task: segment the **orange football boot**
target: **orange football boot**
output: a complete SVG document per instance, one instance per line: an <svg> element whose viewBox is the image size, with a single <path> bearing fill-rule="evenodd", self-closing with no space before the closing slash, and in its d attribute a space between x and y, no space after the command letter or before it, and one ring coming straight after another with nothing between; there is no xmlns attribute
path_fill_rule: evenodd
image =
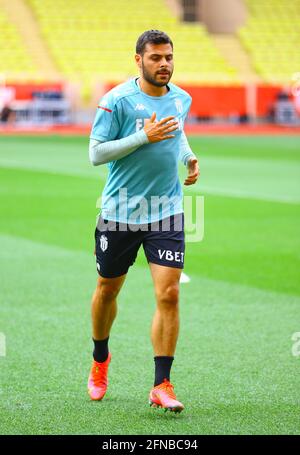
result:
<svg viewBox="0 0 300 455"><path fill-rule="evenodd" d="M92 400L102 400L107 390L108 380L107 376L108 372L108 367L111 360L111 354L109 353L106 361L101 363L94 360L92 366L88 380L88 391L89 395Z"/></svg>
<svg viewBox="0 0 300 455"><path fill-rule="evenodd" d="M174 386L166 379L164 379L164 382L152 388L150 392L149 398L149 402L150 406L155 408L160 407L166 410L165 411L169 410L176 413L180 412L184 409L184 405L178 401L177 402L176 396L174 392Z"/></svg>

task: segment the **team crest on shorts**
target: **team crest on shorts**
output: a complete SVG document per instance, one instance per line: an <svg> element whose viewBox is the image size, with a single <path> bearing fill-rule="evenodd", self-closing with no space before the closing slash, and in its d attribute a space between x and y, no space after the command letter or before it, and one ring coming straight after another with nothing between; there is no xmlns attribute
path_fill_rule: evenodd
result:
<svg viewBox="0 0 300 455"><path fill-rule="evenodd" d="M105 235L101 235L100 240L100 247L103 252L105 252L107 250L108 246L108 240L106 236Z"/></svg>

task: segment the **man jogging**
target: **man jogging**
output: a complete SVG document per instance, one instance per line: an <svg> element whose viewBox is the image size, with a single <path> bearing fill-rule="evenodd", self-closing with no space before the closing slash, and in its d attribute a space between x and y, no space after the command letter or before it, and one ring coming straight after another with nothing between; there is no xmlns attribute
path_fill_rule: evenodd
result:
<svg viewBox="0 0 300 455"><path fill-rule="evenodd" d="M182 201L182 191L178 176L178 162L182 161L187 166L188 174L184 185L195 184L199 175L197 159L189 147L183 128L191 103L191 97L183 90L169 82L173 72L173 43L165 33L157 30L145 31L137 40L135 59L141 76L117 86L105 95L99 103L90 138L89 155L93 165L109 163L109 174L102 196L102 207L95 233L97 270L99 275L96 289L92 298L93 356L93 362L88 381L88 392L92 400L101 400L106 393L108 381L108 369L111 357L108 345L111 328L117 312L117 296L125 280L128 269L134 262L141 244L148 261L155 289L156 307L151 330L151 340L153 345L155 366L154 384L149 396L149 405L180 413L185 407L177 400L170 379L170 372L175 352L179 329L179 282L184 263L184 225Z"/></svg>

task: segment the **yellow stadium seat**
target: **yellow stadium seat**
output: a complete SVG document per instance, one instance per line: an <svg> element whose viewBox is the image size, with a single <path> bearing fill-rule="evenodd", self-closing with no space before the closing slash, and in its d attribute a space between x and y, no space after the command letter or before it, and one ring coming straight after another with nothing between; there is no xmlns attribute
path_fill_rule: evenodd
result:
<svg viewBox="0 0 300 455"><path fill-rule="evenodd" d="M245 26L240 28L237 33L241 43L249 54L255 69L265 82L275 83L290 83L292 77L295 72L299 71L300 65L299 37L300 35L300 0L271 0L245 0L249 11L249 17Z"/></svg>

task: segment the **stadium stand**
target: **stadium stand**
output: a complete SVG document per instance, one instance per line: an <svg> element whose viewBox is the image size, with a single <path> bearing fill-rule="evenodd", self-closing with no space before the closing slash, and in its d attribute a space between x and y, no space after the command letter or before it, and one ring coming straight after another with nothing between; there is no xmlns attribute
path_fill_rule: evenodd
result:
<svg viewBox="0 0 300 455"><path fill-rule="evenodd" d="M118 82L137 73L132 56L137 36L145 29L154 28L164 29L172 37L175 47L176 65L173 81L191 84L233 84L244 82L239 66L238 56L236 57L237 63L226 55L226 47L236 55L237 45L233 46L234 36L215 37L209 34L204 26L199 23L181 22L164 0L139 0L137 9L137 2L125 0L114 0L112 9L112 2L108 0L60 0L22 0L34 16L37 26L58 75L69 81L80 82L85 90L89 91L92 83L99 81ZM300 33L300 0L244 0L248 10L248 18L246 24L237 31L237 36L242 47L249 56L252 67L260 80L269 83L289 83L296 69L300 67L299 37ZM5 13L0 2L0 73L5 74L5 79L22 80L34 80L38 74L43 76L43 68L38 68L38 60L24 43L18 27Z"/></svg>
<svg viewBox="0 0 300 455"><path fill-rule="evenodd" d="M300 0L245 0L247 5L249 16L246 24L238 30L238 36L242 44L250 55L253 66L264 82L271 83L290 83L293 75L298 67L300 70L300 50L299 46L300 36Z"/></svg>
<svg viewBox="0 0 300 455"><path fill-rule="evenodd" d="M242 116L245 112L245 102L249 106L249 95L240 95L246 86L257 84L258 107L252 111L264 116L267 102L271 103L274 97L272 90L267 95L267 87L278 91L282 85L291 85L294 76L300 68L300 53L298 44L300 32L300 0L243 0L247 6L248 16L245 25L235 33L208 32L206 26L198 22L181 22L179 11L174 11L166 0L114 0L42 0L0 0L0 85L3 81L16 82L59 82L64 84L75 105L82 101L87 104L104 89L137 74L133 56L137 37L143 30L154 28L165 30L173 40L175 48L175 70L172 81L182 84L190 90L204 86L206 96L210 87L219 106L216 112L223 115L235 112ZM238 101L235 105L233 94L220 108L221 99L219 90L236 92ZM214 106L214 102L208 100L204 112L199 108L194 114L200 116L208 115L207 105ZM262 89L267 96L262 105ZM204 107L202 94L198 105Z"/></svg>
<svg viewBox="0 0 300 455"><path fill-rule="evenodd" d="M204 27L197 23L181 23L167 6L163 0L141 0L137 3L124 0L114 0L112 9L112 2L107 0L70 0L66 2L62 0L27 0L39 24L42 35L45 40L58 69L67 79L75 81L79 79L88 88L95 79L113 81L117 82L136 74L136 69L133 57L136 39L143 30L154 28L164 29L172 37L176 51L176 69L173 80L189 83L199 83L203 82L225 84L238 82L236 71L223 57Z"/></svg>
<svg viewBox="0 0 300 455"><path fill-rule="evenodd" d="M30 54L24 44L21 36L18 30L1 8L0 13L0 71L1 79L6 80L25 80L32 79L36 73L37 69Z"/></svg>

